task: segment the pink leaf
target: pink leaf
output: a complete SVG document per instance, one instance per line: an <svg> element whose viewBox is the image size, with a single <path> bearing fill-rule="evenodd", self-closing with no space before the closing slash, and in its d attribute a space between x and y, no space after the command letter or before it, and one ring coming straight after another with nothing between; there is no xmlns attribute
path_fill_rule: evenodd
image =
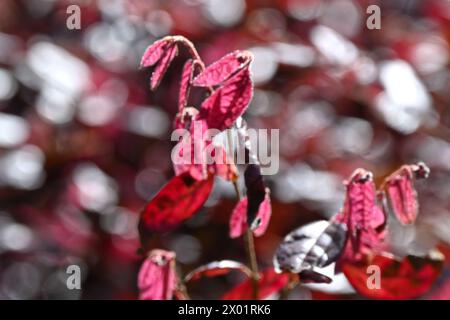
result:
<svg viewBox="0 0 450 320"><path fill-rule="evenodd" d="M222 146L215 146L213 156L217 161L209 166L209 171L214 174L226 180L231 181L235 181L238 176L238 171L236 167L233 163L230 163L225 150ZM217 151L217 156L216 154Z"/></svg>
<svg viewBox="0 0 450 320"><path fill-rule="evenodd" d="M268 227L272 211L271 210L270 192L268 188L267 187L265 197L262 203L260 204L258 212L256 217L253 222L251 226L251 228L255 236L259 237L265 233Z"/></svg>
<svg viewBox="0 0 450 320"><path fill-rule="evenodd" d="M147 67L152 66L157 63L166 52L169 47L173 45L173 41L168 39L169 38L164 38L157 41L156 41L146 49L141 59L140 65L141 69L143 67Z"/></svg>
<svg viewBox="0 0 450 320"><path fill-rule="evenodd" d="M221 131L232 126L236 119L243 114L251 100L253 92L253 89L248 68L244 68L224 83L222 87L213 92L202 104L199 116L206 120L209 128L217 129Z"/></svg>
<svg viewBox="0 0 450 320"><path fill-rule="evenodd" d="M241 69L248 65L252 58L251 53L244 51L236 51L226 55L217 61L210 65L201 73L193 80L193 85L197 86L210 87L222 84L225 81L236 72Z"/></svg>
<svg viewBox="0 0 450 320"><path fill-rule="evenodd" d="M245 231L247 227L247 197L243 197L238 203L235 207L231 215L229 225L230 223L230 230L229 234L230 238L237 238L241 236Z"/></svg>
<svg viewBox="0 0 450 320"><path fill-rule="evenodd" d="M230 229L229 234L230 238L237 238L243 235L247 228L247 217L248 197L243 197L238 203L235 207L230 217L229 226ZM270 193L269 189L266 189L265 197L263 201L260 205L257 212L256 218L253 223L251 227L252 231L255 236L262 236L266 231L270 221L271 213Z"/></svg>
<svg viewBox="0 0 450 320"><path fill-rule="evenodd" d="M220 261L215 261L199 267L190 272L185 278L185 281L197 280L203 277L212 277L221 276L227 274L232 271L235 270L243 272L246 276L250 277L251 271L242 263L230 260L222 260Z"/></svg>
<svg viewBox="0 0 450 320"><path fill-rule="evenodd" d="M384 236L384 229L379 227L385 224L385 217L382 211L376 206L376 198L375 187L371 173L362 169L358 169L352 175L350 179L346 182L347 188L346 197L343 210L335 217L336 221L345 223L348 229L349 237L344 255L341 260L360 261L364 255L376 250L380 249Z"/></svg>
<svg viewBox="0 0 450 320"><path fill-rule="evenodd" d="M173 41L166 49L164 54L158 62L152 74L151 79L151 88L152 90L156 89L170 64L173 60L177 54L178 52L177 44Z"/></svg>
<svg viewBox="0 0 450 320"><path fill-rule="evenodd" d="M179 94L179 112L181 112L187 105L191 83L196 65L198 64L198 61L196 60L189 59L185 64L183 69L180 87Z"/></svg>
<svg viewBox="0 0 450 320"><path fill-rule="evenodd" d="M424 178L428 176L429 170L423 162L416 165L405 165L389 176L386 180L384 187L384 191L388 201L387 205L402 224L408 224L413 223L416 219L418 214L419 206L417 197L417 193L414 187L414 182L415 178Z"/></svg>
<svg viewBox="0 0 450 320"><path fill-rule="evenodd" d="M140 300L168 300L172 298L177 285L177 278L175 270L175 253L173 252L155 249L151 251L141 267L138 276L138 287L140 291Z"/></svg>

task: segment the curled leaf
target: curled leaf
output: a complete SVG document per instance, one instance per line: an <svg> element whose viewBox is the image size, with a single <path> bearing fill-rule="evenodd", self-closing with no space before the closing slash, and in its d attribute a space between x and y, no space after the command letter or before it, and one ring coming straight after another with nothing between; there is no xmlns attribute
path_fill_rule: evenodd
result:
<svg viewBox="0 0 450 320"><path fill-rule="evenodd" d="M388 177L385 182L384 187L384 193L387 199L386 205L394 214L402 224L409 224L414 222L417 217L419 208L417 196L417 193L414 186L414 182L416 178L426 178L429 173L428 167L422 163L415 165L405 165Z"/></svg>
<svg viewBox="0 0 450 320"><path fill-rule="evenodd" d="M138 286L140 293L139 298L142 300L167 300L172 299L177 285L177 278L175 268L175 253L173 252L156 249L151 251L141 267L138 276Z"/></svg>
<svg viewBox="0 0 450 320"><path fill-rule="evenodd" d="M253 88L248 68L244 68L224 82L223 86L212 93L202 104L199 116L207 122L209 128L217 129L221 131L230 127L231 127L238 117L242 115L250 103L253 93Z"/></svg>
<svg viewBox="0 0 450 320"><path fill-rule="evenodd" d="M198 65L198 61L197 60L189 59L185 64L183 68L180 86L179 95L179 100L178 104L179 112L183 112L182 111L187 105L191 83L196 65Z"/></svg>
<svg viewBox="0 0 450 320"><path fill-rule="evenodd" d="M328 282L327 277L315 271L314 269L326 267L337 260L343 251L347 238L347 228L345 224L337 222L331 223L324 220L308 224L297 229L287 235L277 249L274 259L274 264L276 272L286 272L299 273L302 281L309 281Z"/></svg>
<svg viewBox="0 0 450 320"><path fill-rule="evenodd" d="M246 168L244 174L244 179L247 192L248 203L247 208L247 220L250 225L252 225L254 221L259 210L261 204L264 200L267 192L261 171L259 164L249 164Z"/></svg>
<svg viewBox="0 0 450 320"><path fill-rule="evenodd" d="M151 88L152 90L156 89L165 73L166 73L167 69L177 54L178 52L178 48L176 43L171 43L167 48L165 53L164 54L158 62L152 74L151 79Z"/></svg>
<svg viewBox="0 0 450 320"><path fill-rule="evenodd" d="M443 268L444 256L437 251L432 251L431 253L423 257L409 255L401 260L394 258L391 254L383 253L377 255L369 262L353 264L348 263L344 264L342 270L349 281L358 293L368 298L375 299L414 299L419 297L428 292L433 284L440 274Z"/></svg>
<svg viewBox="0 0 450 320"><path fill-rule="evenodd" d="M252 59L251 53L246 51L235 51L228 54L223 57L210 65L193 80L193 85L198 86L205 87L209 87L216 86L221 84L229 78L235 73L241 69L247 67Z"/></svg>
<svg viewBox="0 0 450 320"><path fill-rule="evenodd" d="M167 37L156 41L146 49L141 59L140 65L141 69L143 67L147 67L152 66L155 64L160 60L162 56L166 54L168 48L172 46L173 44L173 40L169 37Z"/></svg>
<svg viewBox="0 0 450 320"><path fill-rule="evenodd" d="M258 300L264 299L270 296L279 292L289 281L289 274L277 274L273 268L270 268L260 273L260 277L258 281L258 285L259 289L258 294ZM221 298L223 300L249 300L253 298L252 280L248 279L243 282L230 290L224 294Z"/></svg>
<svg viewBox="0 0 450 320"><path fill-rule="evenodd" d="M382 210L377 206L376 201L375 185L373 181L371 173L362 169L357 169L346 183L347 191L344 206L342 210L334 219L334 221L344 223L347 225L349 236L344 255L341 259L347 260L358 261L362 259L364 255L380 249L385 234L384 229L386 218Z"/></svg>
<svg viewBox="0 0 450 320"><path fill-rule="evenodd" d="M147 205L141 213L139 224L139 229L141 237L146 234L150 234L156 232L166 232L174 229L180 224L192 216L207 200L213 185L213 177L209 176L207 179L198 181L191 177L190 173L183 173L182 175L176 176L169 181Z"/></svg>
<svg viewBox="0 0 450 320"><path fill-rule="evenodd" d="M230 217L229 228L229 234L230 238L237 238L243 235L248 227L247 222L247 215L248 197L246 196L241 199L235 207ZM270 220L271 214L270 192L269 189L266 189L265 196L263 201L260 205L255 219L253 223L250 227L252 231L255 236L260 236L264 234L267 229Z"/></svg>
<svg viewBox="0 0 450 320"><path fill-rule="evenodd" d="M215 261L199 267L195 269L185 276L185 281L187 282L192 280L194 281L199 279L203 277L212 277L221 276L227 274L232 271L235 270L243 272L246 276L250 277L251 271L242 263L230 260L223 260L219 261Z"/></svg>

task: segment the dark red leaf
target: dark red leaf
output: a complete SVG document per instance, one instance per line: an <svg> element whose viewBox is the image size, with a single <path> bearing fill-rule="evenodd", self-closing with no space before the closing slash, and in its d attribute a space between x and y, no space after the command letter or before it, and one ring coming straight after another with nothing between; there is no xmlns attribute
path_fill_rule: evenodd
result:
<svg viewBox="0 0 450 320"><path fill-rule="evenodd" d="M408 256L401 260L395 259L392 255L384 253L376 256L369 262L355 264L345 263L342 270L349 281L358 293L368 298L375 299L413 299L419 297L427 292L440 274L443 266L444 257L437 250L425 257ZM368 278L376 273L368 272L369 265L380 267L380 285L378 289Z"/></svg>
<svg viewBox="0 0 450 320"><path fill-rule="evenodd" d="M140 291L140 300L167 300L172 299L177 285L177 278L175 268L175 253L173 252L155 249L151 251L141 267L138 276L138 287Z"/></svg>
<svg viewBox="0 0 450 320"><path fill-rule="evenodd" d="M243 114L251 100L253 92L253 88L248 68L244 68L224 83L222 87L213 92L202 104L199 116L207 122L209 128L217 129L221 131L232 126L236 119Z"/></svg>
<svg viewBox="0 0 450 320"><path fill-rule="evenodd" d="M184 221L192 216L207 200L212 188L214 180L212 176L208 176L207 179L198 181L191 177L189 173L183 173L182 175L176 176L169 181L147 205L141 214L139 225L140 235L150 233L171 231Z"/></svg>
<svg viewBox="0 0 450 320"><path fill-rule="evenodd" d="M236 51L226 55L217 61L210 65L193 80L193 85L198 86L209 87L216 86L221 84L229 78L235 73L249 64L252 58L251 53L246 51Z"/></svg>
<svg viewBox="0 0 450 320"><path fill-rule="evenodd" d="M253 223L259 210L261 204L264 200L266 195L266 189L265 184L261 172L260 166L256 164L249 164L246 168L244 174L244 179L247 191L248 204L247 209L247 220L251 226Z"/></svg>
<svg viewBox="0 0 450 320"><path fill-rule="evenodd" d="M230 260L224 260L220 261L215 261L199 267L190 272L185 278L185 281L197 280L203 277L213 277L225 275L234 270L240 271L250 277L251 271L242 263Z"/></svg>
<svg viewBox="0 0 450 320"><path fill-rule="evenodd" d="M264 299L278 292L285 286L286 286L289 280L289 275L284 273L280 274L276 273L273 268L269 268L260 274L260 278L258 281L259 289L258 300ZM253 298L252 279L248 279L243 282L224 294L221 298L223 300L249 300Z"/></svg>

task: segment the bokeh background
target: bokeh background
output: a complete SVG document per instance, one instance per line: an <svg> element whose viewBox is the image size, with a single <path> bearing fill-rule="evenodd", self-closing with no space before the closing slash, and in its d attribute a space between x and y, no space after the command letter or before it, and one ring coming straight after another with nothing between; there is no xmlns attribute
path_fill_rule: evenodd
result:
<svg viewBox="0 0 450 320"><path fill-rule="evenodd" d="M329 0L167 0L101 0L69 1L47 0L1 0L0 5L0 299L137 299L136 279L141 257L135 253L139 245L136 224L140 209L173 174L170 157L173 144L170 140L171 126L177 107L177 92L184 56L177 57L156 93L149 90L149 70L138 70L138 63L145 48L155 40L169 34L182 34L194 42L207 64L235 49L249 49L255 56L252 71L255 84L254 100L244 117L252 128L280 128L280 169L278 174L266 178L272 190L273 216L268 233L255 241L261 267L270 266L275 248L287 232L305 223L334 215L342 204L344 188L342 182L356 167L363 167L374 172L377 182L402 164L422 160L431 167L432 173L429 179L418 184L421 209L416 227L401 228L394 223L390 226L394 250L400 255L410 252L420 254L437 245L446 253L450 239L450 72L449 67L450 1L442 0ZM175 232L161 237L159 246L178 252L178 266L183 273L209 261L221 259L246 260L242 241L228 239L228 218L236 201L231 184L217 179L213 194L201 211ZM231 273L228 277L203 280L188 287L193 298L216 298L241 279ZM306 288L297 288L290 298L358 298L343 281L333 287L340 294L328 296ZM446 269L425 298L450 299L450 269ZM82 290L67 290L65 267L77 263L82 269ZM366 9L371 3L381 7L381 30L368 30ZM81 30L68 30L66 9L72 3L81 7Z"/></svg>

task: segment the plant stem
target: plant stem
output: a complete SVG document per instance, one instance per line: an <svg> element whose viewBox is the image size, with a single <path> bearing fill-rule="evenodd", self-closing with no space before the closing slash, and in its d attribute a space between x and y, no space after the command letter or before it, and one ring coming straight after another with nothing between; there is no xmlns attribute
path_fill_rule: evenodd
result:
<svg viewBox="0 0 450 320"><path fill-rule="evenodd" d="M247 228L244 236L244 240L246 249L247 259L250 265L252 285L252 295L253 299L257 300L259 295L258 294L258 286L259 274L253 235L249 225L247 223ZM228 149L228 154L231 158L234 164L234 152L232 136L230 130L227 131ZM237 179L232 182L234 187L238 202L242 199L238 184L237 185Z"/></svg>

